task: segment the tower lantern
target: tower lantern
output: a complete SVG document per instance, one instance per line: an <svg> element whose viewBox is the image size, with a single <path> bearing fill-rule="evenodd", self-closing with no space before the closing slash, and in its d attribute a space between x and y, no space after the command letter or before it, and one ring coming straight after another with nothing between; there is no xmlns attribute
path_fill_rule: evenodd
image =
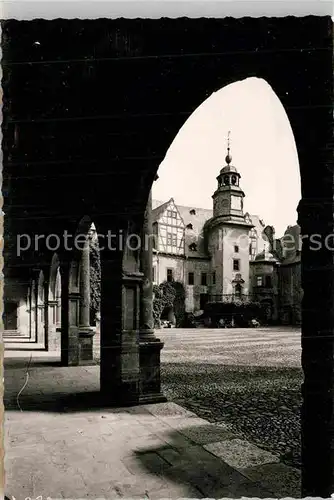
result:
<svg viewBox="0 0 334 500"><path fill-rule="evenodd" d="M230 151L230 130L227 137L227 154L225 158L226 165L221 169L219 174L217 177L218 185L213 197L213 208L214 216L228 216L243 217L243 202L244 194L240 187L240 175L237 170L232 164L232 157Z"/></svg>

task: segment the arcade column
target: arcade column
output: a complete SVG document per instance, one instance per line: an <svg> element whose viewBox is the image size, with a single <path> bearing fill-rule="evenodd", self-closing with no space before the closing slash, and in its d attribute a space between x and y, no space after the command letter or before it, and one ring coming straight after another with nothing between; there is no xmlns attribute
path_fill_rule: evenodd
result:
<svg viewBox="0 0 334 500"><path fill-rule="evenodd" d="M78 349L79 363L80 365L95 364L93 360L93 337L95 333L94 329L90 327L90 244L90 235L88 235L82 249L80 272L80 299L79 314Z"/></svg>
<svg viewBox="0 0 334 500"><path fill-rule="evenodd" d="M161 391L160 370L160 353L164 343L155 337L154 331L153 308L152 258L152 252L153 246L152 239L153 235L152 220L152 194L150 193L144 217L140 261L141 272L143 276L140 294L140 325L139 336L140 380L140 403L153 403L167 401Z"/></svg>

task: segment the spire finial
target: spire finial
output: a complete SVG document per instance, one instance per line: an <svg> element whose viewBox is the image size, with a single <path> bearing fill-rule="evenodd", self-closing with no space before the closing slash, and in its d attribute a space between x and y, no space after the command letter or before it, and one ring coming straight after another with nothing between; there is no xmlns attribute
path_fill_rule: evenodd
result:
<svg viewBox="0 0 334 500"><path fill-rule="evenodd" d="M232 158L230 154L230 136L231 132L229 131L228 130L227 143L227 155L225 159L227 164L229 165L231 163L232 159Z"/></svg>

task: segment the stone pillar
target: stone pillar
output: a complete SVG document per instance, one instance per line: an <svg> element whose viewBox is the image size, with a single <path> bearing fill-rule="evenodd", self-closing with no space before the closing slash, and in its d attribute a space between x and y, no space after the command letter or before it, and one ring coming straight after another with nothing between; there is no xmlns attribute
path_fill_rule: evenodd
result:
<svg viewBox="0 0 334 500"><path fill-rule="evenodd" d="M302 385L301 433L302 443L302 496L329 498L334 491L334 300L334 274L332 241L331 237L328 249L324 243L328 235L333 234L333 180L332 175L328 182L328 198L307 199L301 201L298 208L299 218L302 234L309 235L321 235L321 249L313 250L308 238L303 240L302 259L302 286L304 293L302 303L302 366L304 374L304 381Z"/></svg>
<svg viewBox="0 0 334 500"><path fill-rule="evenodd" d="M38 303L37 308L37 343L44 343L45 339L45 332L44 328L45 318L44 319L45 306L44 302L42 303Z"/></svg>
<svg viewBox="0 0 334 500"><path fill-rule="evenodd" d="M50 350L50 339L49 337L50 333L49 328L50 324L49 309L49 285L48 281L44 281L43 287L44 307L43 316L44 314L44 346L46 351Z"/></svg>
<svg viewBox="0 0 334 500"><path fill-rule="evenodd" d="M41 304L39 296L39 286L38 279L35 280L34 289L35 302L34 315L34 332L35 342L38 343L42 343L44 340L44 336L42 320L42 311L44 308L44 304Z"/></svg>
<svg viewBox="0 0 334 500"><path fill-rule="evenodd" d="M79 365L90 364L94 364L93 359L93 337L95 332L93 328L90 327L90 254L89 237L88 235L83 247L81 256L80 279L80 295L81 299L80 301L79 324Z"/></svg>
<svg viewBox="0 0 334 500"><path fill-rule="evenodd" d="M61 364L64 366L75 366L79 365L79 329L78 325L79 321L79 314L80 294L77 289L71 287L70 272L71 270L70 263L66 262L61 265Z"/></svg>
<svg viewBox="0 0 334 500"><path fill-rule="evenodd" d="M89 245L89 241L88 236L83 247L81 257L80 280L80 292L81 296L80 307L80 317L79 324L80 328L90 328L90 266Z"/></svg>
<svg viewBox="0 0 334 500"><path fill-rule="evenodd" d="M35 328L34 317L34 284L33 280L30 287L29 300L29 308L30 312L29 317L29 339L30 341L35 338L34 337Z"/></svg>
<svg viewBox="0 0 334 500"><path fill-rule="evenodd" d="M58 304L56 300L49 300L48 303L48 337L47 335L48 340L46 348L50 351L55 351L59 349L60 345L60 335L57 331L56 318L56 309Z"/></svg>
<svg viewBox="0 0 334 500"><path fill-rule="evenodd" d="M153 300L152 265L152 249L153 245L152 238L153 229L152 224L152 194L150 193L145 213L142 234L142 245L140 259L141 270L143 277L141 290L140 311L140 325L139 338L140 360L140 403L149 403L167 401L161 392L160 371L160 352L164 344L154 336Z"/></svg>
<svg viewBox="0 0 334 500"><path fill-rule="evenodd" d="M153 231L152 224L152 195L150 191L149 198L144 217L140 261L141 272L143 273L143 280L141 293L140 322L140 340L143 341L157 340L154 334L153 307L153 294L152 271L152 259L153 251L152 235Z"/></svg>
<svg viewBox="0 0 334 500"><path fill-rule="evenodd" d="M139 404L139 341L138 337L139 323L139 306L141 277L135 274L131 275L122 275L122 257L121 252L102 251L101 256L101 317L100 330L101 348L100 377L101 397L104 404L131 405Z"/></svg>

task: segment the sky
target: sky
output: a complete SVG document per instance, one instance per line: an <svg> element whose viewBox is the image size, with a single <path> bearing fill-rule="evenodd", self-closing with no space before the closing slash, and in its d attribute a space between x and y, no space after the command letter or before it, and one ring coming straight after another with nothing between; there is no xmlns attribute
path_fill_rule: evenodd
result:
<svg viewBox="0 0 334 500"><path fill-rule="evenodd" d="M275 226L276 237L282 236L287 226L296 224L297 216L296 211L301 195L298 157L291 127L285 111L280 101L268 83L260 78L249 78L232 84L214 93L199 106L184 124L172 143L158 171L159 178L153 185L153 199L165 201L173 197L176 204L204 208L212 208L212 195L217 186L216 178L220 170L225 164L228 131L230 131L230 151L233 164L241 175L240 185L245 193L244 211L258 215L267 224Z"/></svg>

